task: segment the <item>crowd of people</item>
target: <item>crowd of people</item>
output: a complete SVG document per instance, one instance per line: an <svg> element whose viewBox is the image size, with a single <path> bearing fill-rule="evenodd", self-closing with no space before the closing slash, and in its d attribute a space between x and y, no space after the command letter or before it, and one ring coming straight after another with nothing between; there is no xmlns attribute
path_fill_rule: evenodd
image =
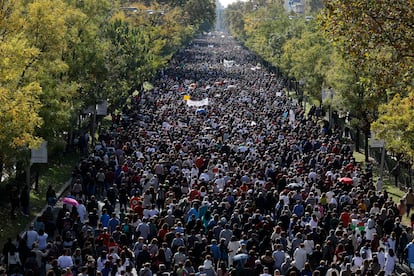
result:
<svg viewBox="0 0 414 276"><path fill-rule="evenodd" d="M100 131L97 144L89 150L82 148L87 154L74 171L70 195L78 203L65 204L55 216L54 201L48 197L49 206L24 235L8 241L3 249L5 267L2 275L137 275L141 276L164 275L184 276L269 275L394 275L395 264L406 262L414 268L414 248L412 228L401 225L402 217L409 214L414 202L414 194L411 189L399 203L394 203L378 180L374 180L369 166L363 167L355 161L351 147L342 142L342 129L325 121L319 108L314 107L308 112L290 96L283 78L261 67L256 56L246 50L230 37L220 33L213 33L198 38L186 49L179 52L154 83L154 88L131 97L131 103L123 108L121 115L113 115L112 127Z"/></svg>

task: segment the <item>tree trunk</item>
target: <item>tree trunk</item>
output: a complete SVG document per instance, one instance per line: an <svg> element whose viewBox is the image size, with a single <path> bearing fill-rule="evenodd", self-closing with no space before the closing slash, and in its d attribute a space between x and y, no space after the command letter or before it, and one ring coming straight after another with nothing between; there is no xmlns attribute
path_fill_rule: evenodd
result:
<svg viewBox="0 0 414 276"><path fill-rule="evenodd" d="M16 164L16 169L15 180L19 188L25 185L26 183L26 167L24 163L25 162L19 161Z"/></svg>
<svg viewBox="0 0 414 276"><path fill-rule="evenodd" d="M358 152L360 151L360 128L358 127L356 128L355 143L355 151Z"/></svg>
<svg viewBox="0 0 414 276"><path fill-rule="evenodd" d="M0 184L2 181L3 172L4 168L4 164L2 160L0 160Z"/></svg>
<svg viewBox="0 0 414 276"><path fill-rule="evenodd" d="M364 151L365 157L365 162L368 162L369 160L369 131L365 131L364 136L365 147Z"/></svg>

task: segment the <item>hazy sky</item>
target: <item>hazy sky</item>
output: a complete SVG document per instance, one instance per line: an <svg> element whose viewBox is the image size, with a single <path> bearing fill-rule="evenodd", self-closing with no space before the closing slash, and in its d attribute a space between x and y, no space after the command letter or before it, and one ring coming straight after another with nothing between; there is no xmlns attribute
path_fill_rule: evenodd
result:
<svg viewBox="0 0 414 276"><path fill-rule="evenodd" d="M219 0L219 1L225 8L230 4L241 0Z"/></svg>

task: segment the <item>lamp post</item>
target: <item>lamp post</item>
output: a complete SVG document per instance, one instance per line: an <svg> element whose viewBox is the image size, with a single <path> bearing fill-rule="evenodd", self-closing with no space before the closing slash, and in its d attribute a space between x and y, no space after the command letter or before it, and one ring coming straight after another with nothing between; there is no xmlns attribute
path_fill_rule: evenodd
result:
<svg viewBox="0 0 414 276"><path fill-rule="evenodd" d="M306 111L306 101L305 97L304 88L306 82L307 81L303 78L298 81L297 82L298 86L299 84L299 90L298 88L299 94L299 98L303 100L301 100L303 103L305 113Z"/></svg>
<svg viewBox="0 0 414 276"><path fill-rule="evenodd" d="M89 108L92 112L89 114L92 115L91 124L91 145L93 149L94 149L96 141L96 136L97 118L98 112L100 108L100 106L103 102L103 98L102 93L103 88L102 85L97 82L96 82L95 86L95 90L93 106Z"/></svg>
<svg viewBox="0 0 414 276"><path fill-rule="evenodd" d="M330 100L329 107L329 129L331 129L333 125L332 110L333 96L333 92L331 87L329 87L327 93L328 91L328 95L327 95Z"/></svg>

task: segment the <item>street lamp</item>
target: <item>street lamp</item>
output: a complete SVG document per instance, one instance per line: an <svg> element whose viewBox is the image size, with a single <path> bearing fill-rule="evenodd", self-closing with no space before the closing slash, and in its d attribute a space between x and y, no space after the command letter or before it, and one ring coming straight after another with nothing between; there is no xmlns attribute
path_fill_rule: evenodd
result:
<svg viewBox="0 0 414 276"><path fill-rule="evenodd" d="M328 89L322 89L321 96L321 102L324 106L327 105L328 107L328 123L329 129L331 129L333 125L333 109L332 111L333 97L334 93L331 87L326 88Z"/></svg>
<svg viewBox="0 0 414 276"><path fill-rule="evenodd" d="M303 103L304 109L305 113L306 111L306 102L304 90L304 87L306 83L306 80L303 78L298 81L297 82L299 94L299 97Z"/></svg>
<svg viewBox="0 0 414 276"><path fill-rule="evenodd" d="M331 129L333 125L332 110L333 98L333 94L334 94L331 87L329 87L328 90L328 95L327 95L330 100L329 107L329 128Z"/></svg>

